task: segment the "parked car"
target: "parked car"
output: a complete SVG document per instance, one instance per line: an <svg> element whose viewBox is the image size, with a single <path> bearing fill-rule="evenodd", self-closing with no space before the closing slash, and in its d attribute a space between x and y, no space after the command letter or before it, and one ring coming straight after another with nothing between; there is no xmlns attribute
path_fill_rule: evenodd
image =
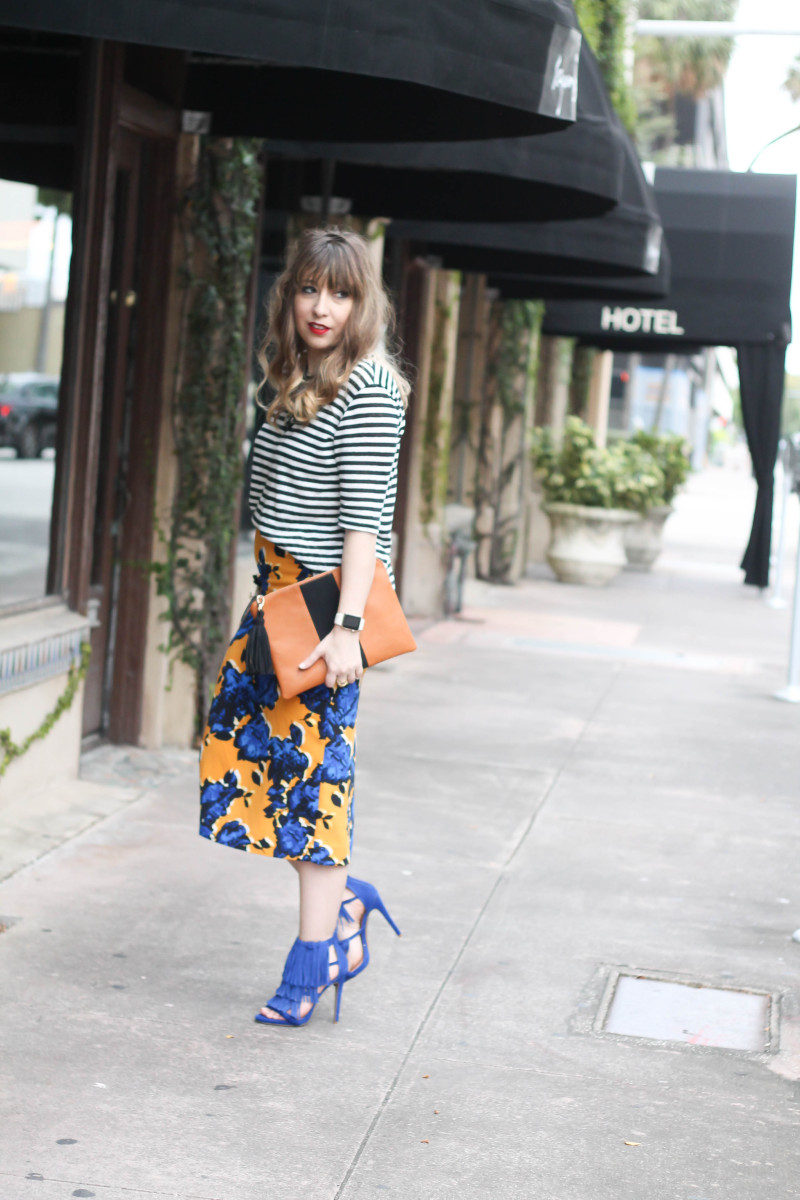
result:
<svg viewBox="0 0 800 1200"><path fill-rule="evenodd" d="M59 381L58 377L29 372L14 372L0 375L0 446L15 448L18 457L27 459L39 457L43 449L54 446L56 433Z"/></svg>

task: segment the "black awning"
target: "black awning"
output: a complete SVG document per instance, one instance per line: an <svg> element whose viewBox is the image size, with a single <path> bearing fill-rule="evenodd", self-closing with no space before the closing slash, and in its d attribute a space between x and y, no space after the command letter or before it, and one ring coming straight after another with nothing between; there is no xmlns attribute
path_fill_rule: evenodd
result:
<svg viewBox="0 0 800 1200"><path fill-rule="evenodd" d="M620 298L617 304L566 301L549 305L544 327L547 333L575 336L605 347L640 352L688 352L701 346L777 343L790 341L790 295L796 199L796 178L792 176L659 168L655 176L655 192L672 261L671 288L659 311L672 315L654 317L651 310L640 305L636 294Z"/></svg>
<svg viewBox="0 0 800 1200"><path fill-rule="evenodd" d="M490 273L487 277L488 286L497 288L504 299L558 299L614 301L623 298L629 299L633 293L641 300L661 300L669 293L671 270L668 247L665 242L662 246L658 271L653 276L569 275L558 276L544 275L527 277L506 273Z"/></svg>
<svg viewBox="0 0 800 1200"><path fill-rule="evenodd" d="M82 64L80 40L60 35L30 35L20 32L0 29L0 76L3 86L3 99L0 108L0 178L67 190L72 190L78 101Z"/></svg>
<svg viewBox="0 0 800 1200"><path fill-rule="evenodd" d="M585 276L656 275L659 266L662 237L660 218L651 189L644 176L634 146L614 114L614 120L623 150L623 168L620 203L603 215L585 219L493 223L393 222L388 231L390 237L402 237L425 244L428 253L441 258L444 266L490 274L507 273L523 276Z"/></svg>
<svg viewBox="0 0 800 1200"><path fill-rule="evenodd" d="M580 55L577 118L575 124L548 136L453 142L356 144L291 142L268 138L270 202L288 211L299 209L301 195L321 195L328 187L337 196L348 198L354 213L416 219L483 220L537 220L594 215L608 210L621 196L624 143L595 58L584 42Z"/></svg>
<svg viewBox="0 0 800 1200"><path fill-rule="evenodd" d="M3 0L2 22L15 27L187 50L191 53L186 107L213 113L213 133L262 136L270 132L291 138L380 140L510 136L557 129L574 120L580 35L571 5L561 0L257 0L234 4L221 0L102 0Z"/></svg>
<svg viewBox="0 0 800 1200"><path fill-rule="evenodd" d="M742 561L746 583L768 587L772 509L772 480L780 427L785 348L791 338L790 301L797 181L795 176L690 170L658 169L655 178L655 190L672 259L672 280L669 292L658 308L640 305L638 297L630 295L615 303L559 301L548 305L543 328L546 333L568 335L605 348L639 352L688 352L705 346L732 345L737 348L743 415L758 491L750 539Z"/></svg>

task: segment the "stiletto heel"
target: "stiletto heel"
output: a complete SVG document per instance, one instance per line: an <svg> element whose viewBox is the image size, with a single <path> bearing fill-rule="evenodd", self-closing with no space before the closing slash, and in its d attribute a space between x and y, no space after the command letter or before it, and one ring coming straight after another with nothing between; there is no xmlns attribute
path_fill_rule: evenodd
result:
<svg viewBox="0 0 800 1200"><path fill-rule="evenodd" d="M332 984L335 988L335 1000L334 1021L338 1020L341 1001L341 989L347 978L347 955L343 945L335 934L332 938L321 941L304 941L297 938L291 947L284 966L281 983L275 994L264 1006L277 1014L273 1019L260 1012L255 1014L254 1021L270 1025L286 1026L301 1026L309 1021L322 995ZM335 978L331 979L330 949L334 946L338 970ZM308 1011L301 1016L300 1010L304 1002L311 1003Z"/></svg>
<svg viewBox="0 0 800 1200"><path fill-rule="evenodd" d="M381 913L385 919L397 936L402 936L399 928L394 921L376 891L376 898L377 902L375 906Z"/></svg>
<svg viewBox="0 0 800 1200"><path fill-rule="evenodd" d="M401 936L401 931L391 916L373 884L348 876L346 886L354 895L342 901L340 908L340 919L346 924L355 924L354 918L348 913L347 905L357 898L363 904L364 908L360 924L354 932L340 939L346 953L350 941L357 936L361 938L363 954L361 962L352 971L348 971L344 977L345 981L353 978L364 970L369 962L369 952L366 935L368 918L371 912L375 910L380 912L397 936Z"/></svg>

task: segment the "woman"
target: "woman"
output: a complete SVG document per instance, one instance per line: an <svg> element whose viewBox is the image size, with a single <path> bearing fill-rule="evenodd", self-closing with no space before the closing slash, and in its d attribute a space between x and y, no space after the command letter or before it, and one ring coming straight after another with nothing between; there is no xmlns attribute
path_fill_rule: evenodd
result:
<svg viewBox="0 0 800 1200"><path fill-rule="evenodd" d="M258 359L274 393L254 444L250 503L255 527L256 583L263 594L341 564L340 610L334 625L300 667L325 659L325 682L287 700L279 695L275 675L249 675L244 665L243 649L253 620L248 606L223 661L203 738L201 758L201 835L223 844L289 861L299 876L300 932L288 955L279 989L254 1018L262 1024L304 1025L327 986L335 985L337 1020L342 984L367 966L366 922L371 911L378 908L399 934L374 887L347 875L352 840L355 727L362 667L357 629L371 584L377 555L392 573L390 552L398 457L408 385L381 343L391 316L391 306L365 240L357 234L330 229L306 231L270 296L268 329Z"/></svg>

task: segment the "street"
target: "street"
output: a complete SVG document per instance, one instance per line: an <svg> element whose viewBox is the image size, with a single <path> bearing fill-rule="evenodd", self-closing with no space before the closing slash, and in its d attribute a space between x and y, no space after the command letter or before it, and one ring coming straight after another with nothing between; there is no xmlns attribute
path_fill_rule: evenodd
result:
<svg viewBox="0 0 800 1200"><path fill-rule="evenodd" d="M55 459L49 450L42 459L17 460L13 450L2 448L0 452L0 595L0 602L10 604L24 600L37 599L45 594Z"/></svg>

